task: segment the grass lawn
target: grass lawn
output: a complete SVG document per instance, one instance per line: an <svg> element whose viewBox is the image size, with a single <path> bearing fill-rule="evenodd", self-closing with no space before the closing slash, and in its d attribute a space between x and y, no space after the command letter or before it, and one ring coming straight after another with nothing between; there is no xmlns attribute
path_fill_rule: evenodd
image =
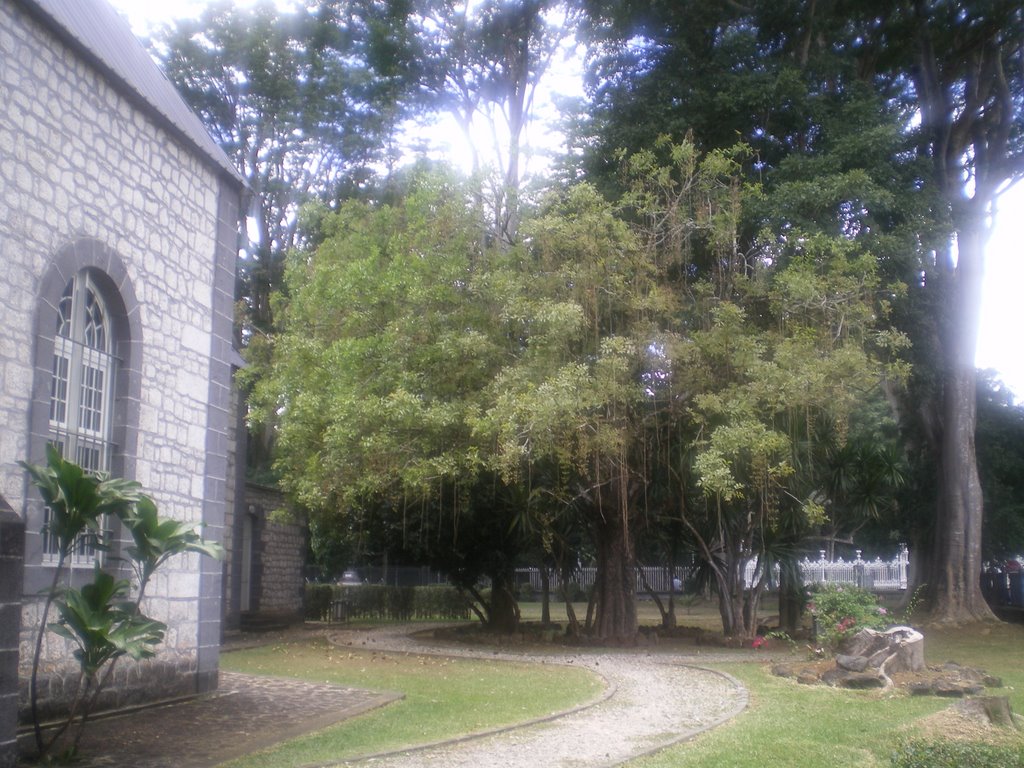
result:
<svg viewBox="0 0 1024 768"><path fill-rule="evenodd" d="M748 663L713 664L708 665L732 673L750 690L750 708L733 721L692 741L630 764L630 768L686 768L690 766L719 766L729 768L762 768L767 765L777 767L814 768L830 766L890 766L890 755L908 735L914 735L922 719L951 705L950 699L849 691L805 685L772 676L766 664ZM1024 714L1024 625L1001 625L988 630L946 631L924 629L926 662L932 665L951 660L963 665L979 667L1002 678L1005 688L990 691L995 695L1009 695L1014 713ZM957 736L932 728L927 732L930 737Z"/></svg>
<svg viewBox="0 0 1024 768"><path fill-rule="evenodd" d="M538 717L594 698L602 688L600 682L583 670L551 666L515 665L332 648L325 640L314 639L222 655L222 666L227 670L287 676L407 694L404 701L230 764L234 768L262 766L296 766L422 743ZM716 664L714 646L701 646L702 664L733 674L750 690L750 708L732 721L693 740L629 764L630 768L678 768L712 766L731 768L858 766L886 768L895 749L908 737L925 734L931 738L947 736L943 729L963 730L931 717L950 706L951 700L899 693L860 692L805 685L771 675L762 653L750 651L750 662L736 662L736 649L728 650L728 659ZM1009 696L1013 712L1024 715L1024 624L953 631L925 628L925 658L933 666L949 660L983 669L1003 679L1005 686L990 693ZM721 630L717 612L712 604L695 602L676 606L679 625ZM640 623L657 625L661 618L653 602L639 601ZM539 621L541 607L536 602L521 605L524 621ZM564 623L564 608L552 603L552 619ZM586 605L575 605L578 616L585 617Z"/></svg>
<svg viewBox="0 0 1024 768"><path fill-rule="evenodd" d="M220 656L223 670L290 677L384 691L401 691L405 699L335 726L227 764L233 768L280 767L320 763L389 749L434 741L544 716L589 701L601 693L604 684L587 670L553 665L535 665L364 651L334 647L321 637L228 653Z"/></svg>

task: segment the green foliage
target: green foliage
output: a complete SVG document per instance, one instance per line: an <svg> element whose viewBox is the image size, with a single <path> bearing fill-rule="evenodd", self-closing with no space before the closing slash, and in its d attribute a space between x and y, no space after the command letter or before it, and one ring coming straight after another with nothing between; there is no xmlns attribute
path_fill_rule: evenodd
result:
<svg viewBox="0 0 1024 768"><path fill-rule="evenodd" d="M163 623L149 619L137 612L135 604L129 601L130 582L104 572L96 565L92 582L79 589L70 588L62 592L55 602L61 617L60 622L48 624L48 628L57 634L72 641L76 647L74 654L87 680L93 680L104 665L125 654L136 660L154 657L156 646L163 642L166 627Z"/></svg>
<svg viewBox="0 0 1024 768"><path fill-rule="evenodd" d="M865 628L882 629L894 623L892 618L884 607L880 606L877 597L869 591L852 585L827 583L811 587L810 602L807 609L818 617L818 639L821 644L833 648L837 647L842 640Z"/></svg>
<svg viewBox="0 0 1024 768"><path fill-rule="evenodd" d="M736 234L739 253L769 255L773 272L796 258L807 237L840 240L871 261L881 280L876 290L880 308L892 312L901 333L868 328L867 347L885 364L890 402L898 409L904 453L915 466L900 517L925 548L934 539L949 550L921 564L948 621L988 616L975 586L982 517L999 516L1000 529L1018 538L1020 509L1011 496L979 494L974 463L974 382L970 364L981 293L978 289L994 202L1017 175L1022 153L1024 74L1018 2L971 3L954 0L932 4L863 2L847 4L781 4L616 2L597 0L586 5L592 17L585 29L592 41L587 87L592 98L578 143L589 180L613 186L616 166L607 160L619 146L641 151L654 146L660 134L691 135L700 147L719 148L743 138L754 161L743 165L744 176L762 183L761 193L750 199ZM795 324L802 325L802 312L831 314L819 327L842 339L844 314L830 313L830 300L845 293L821 294L821 303L805 302L809 274L802 272L787 287ZM844 531L858 530L861 522L844 501ZM998 549L1001 537L988 535L986 546ZM824 336L801 326L800 338ZM900 359L913 358L914 371ZM995 486L991 474L981 485Z"/></svg>
<svg viewBox="0 0 1024 768"><path fill-rule="evenodd" d="M283 489L325 521L315 528L350 534L385 525L416 555L443 558L445 570L462 584L474 584L485 558L469 549L480 545L502 553L487 564L494 577L511 562L508 554L531 531L549 556L562 532L588 518L595 536L633 541L644 510L672 519L718 574L720 595L742 595L736 576L748 560L784 558L797 537L829 512L807 457L822 426L842 435L853 410L893 367L877 339L886 322L884 295L869 253L855 241L793 232L779 241L758 240L749 254L737 248L744 202L760 192L737 181L746 147L701 154L693 143L662 140L649 151L621 156L628 192L617 207L586 183L561 191L524 227L525 244L502 250L487 248L467 190L447 177L422 177L392 206L349 202L320 220L324 240L314 253L297 254L289 267L286 331L273 341L272 374L258 382L251 402L257 419L280 420L278 464ZM727 633L753 632L757 606L730 605ZM595 545L598 556L634 557L630 547ZM626 608L614 633L632 634L632 612ZM598 563L603 568L631 568L629 563Z"/></svg>
<svg viewBox="0 0 1024 768"><path fill-rule="evenodd" d="M247 325L262 334L273 329L271 291L281 289L285 254L300 243L295 217L302 203L319 198L334 199L343 189L354 189L365 180L365 165L379 159L403 114L403 83L370 64L371 20L360 15L358 6L344 11L331 5L282 13L271 2L244 7L222 2L210 4L198 17L179 20L158 32L154 47L166 73L244 177L253 198L246 235L249 239L240 268L244 297L242 312Z"/></svg>
<svg viewBox="0 0 1024 768"><path fill-rule="evenodd" d="M223 556L223 548L218 544L204 541L197 530L199 526L171 519L161 520L158 516L156 504L150 497L142 495L130 510L122 514L122 521L131 533L134 544L127 549L131 565L136 572L140 593L144 591L153 573L171 557L190 552L219 559Z"/></svg>
<svg viewBox="0 0 1024 768"><path fill-rule="evenodd" d="M991 377L982 377L978 387L978 421L976 438L980 479L984 494L985 513L983 533L983 557L989 561L1017 556L1024 551L1024 407L1015 404L1000 383Z"/></svg>
<svg viewBox="0 0 1024 768"><path fill-rule="evenodd" d="M312 258L295 262L287 273L291 295L286 318L287 330L275 340L272 374L258 383L252 399L257 418L281 420L277 466L283 487L303 507L317 511L347 508L378 500L418 500L432 495L443 480L469 480L480 467L471 438L471 419L478 413L480 394L498 364L505 345L488 316L492 296L474 278L474 267L480 260L478 232L459 187L444 179L426 179L396 207L348 203L324 223L327 238Z"/></svg>
<svg viewBox="0 0 1024 768"><path fill-rule="evenodd" d="M891 768L992 768L996 766L1000 768L1024 768L1024 746L1012 746L983 743L946 740L939 741L911 740L901 746L891 757Z"/></svg>
<svg viewBox="0 0 1024 768"><path fill-rule="evenodd" d="M173 555L189 552L218 556L220 547L204 542L189 524L159 519L154 501L141 493L139 483L88 473L77 465L62 458L55 446L49 445L46 465L22 464L51 512L47 532L56 541L59 557L50 588L45 592L45 601L36 638L30 683L30 703L38 753L44 759L78 717L78 728L67 751L74 752L87 719L119 658L126 656L137 661L154 656L165 635L166 625L142 615L140 607L146 584L153 573ZM38 714L38 674L46 629L67 640L74 646L73 656L79 664L80 678L66 721L56 729L49 742L44 741ZM131 600L133 584L101 569L97 562L91 581L80 588L59 586L67 574L66 561L83 535L99 535L105 515L116 515L131 532L135 544L126 548L131 568L138 580ZM48 623L50 609L55 605L60 617L56 622ZM101 539L96 547L105 548Z"/></svg>
<svg viewBox="0 0 1024 768"><path fill-rule="evenodd" d="M428 619L432 618L443 619L469 619L470 612L469 603L464 593L455 588L446 586L415 587L413 606L413 613L416 618Z"/></svg>
<svg viewBox="0 0 1024 768"><path fill-rule="evenodd" d="M330 615L331 605L334 598L334 587L329 584L305 584L305 596L304 603L306 620L327 621Z"/></svg>
<svg viewBox="0 0 1024 768"><path fill-rule="evenodd" d="M875 330L884 327L886 313L877 298L878 283L872 259L855 244L821 236L795 239L796 247L764 246L781 265L762 275L733 275L730 294L706 305L685 360L692 401L688 414L699 430L690 440L696 484L705 497L703 505L688 505L692 528L720 595L725 595L723 613L726 633L752 636L761 584L747 590L732 573L756 557L764 573L767 565L793 557L801 537L829 520L847 499L832 492L824 473L829 436L843 443L852 418L893 371L873 342Z"/></svg>
<svg viewBox="0 0 1024 768"><path fill-rule="evenodd" d="M50 512L46 531L58 544L61 562L72 552L80 537L90 531L94 534L98 533L103 516L111 513L123 518L141 497L138 483L120 479L103 477L88 473L75 463L64 459L54 445L50 444L46 448L47 460L45 464L35 465L24 462L18 462L28 473Z"/></svg>

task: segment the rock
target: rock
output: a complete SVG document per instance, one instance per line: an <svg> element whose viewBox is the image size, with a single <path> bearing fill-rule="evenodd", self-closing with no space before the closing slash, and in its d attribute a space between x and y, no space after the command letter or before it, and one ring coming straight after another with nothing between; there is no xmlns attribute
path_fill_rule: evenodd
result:
<svg viewBox="0 0 1024 768"><path fill-rule="evenodd" d="M980 693L984 691L984 687L980 685L952 680L944 678L937 681L933 684L933 694L941 697L962 698L967 695L972 695Z"/></svg>
<svg viewBox="0 0 1024 768"><path fill-rule="evenodd" d="M885 683L885 678L876 672L871 671L859 672L852 672L837 667L822 673L820 677L821 682L836 687L856 689L883 687Z"/></svg>
<svg viewBox="0 0 1024 768"><path fill-rule="evenodd" d="M838 686L841 680L845 678L849 673L846 671L839 668L833 668L826 671L820 675L821 682L828 685Z"/></svg>
<svg viewBox="0 0 1024 768"><path fill-rule="evenodd" d="M840 683L841 687L855 689L883 688L887 682L879 675L865 672L863 673L851 673L844 678Z"/></svg>
<svg viewBox="0 0 1024 768"><path fill-rule="evenodd" d="M864 672L869 665L869 660L863 656L850 656L841 654L836 656L836 664L841 668L852 672L859 673Z"/></svg>
<svg viewBox="0 0 1024 768"><path fill-rule="evenodd" d="M783 664L775 664L770 669L772 675L787 678L792 678L798 675L796 668L791 665Z"/></svg>

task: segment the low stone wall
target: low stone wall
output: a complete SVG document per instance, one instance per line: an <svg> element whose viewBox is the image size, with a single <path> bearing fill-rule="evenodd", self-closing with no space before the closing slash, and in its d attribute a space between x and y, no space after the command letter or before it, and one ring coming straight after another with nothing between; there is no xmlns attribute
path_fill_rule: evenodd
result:
<svg viewBox="0 0 1024 768"><path fill-rule="evenodd" d="M178 649L166 643L159 647L156 657L138 663L124 656L117 660L111 677L97 700L96 711L114 709L195 694L199 652L193 648ZM39 719L47 720L65 716L78 688L81 669L73 658L74 644L50 631L43 637L43 654L37 677ZM22 724L31 722L28 668L31 662L43 604L42 598L24 598L23 614L25 621L20 646L23 673L17 683L17 717ZM49 619L53 621L57 615L52 608ZM175 631L173 627L167 631L171 636Z"/></svg>
<svg viewBox="0 0 1024 768"><path fill-rule="evenodd" d="M154 659L136 663L126 658L119 659L110 679L95 703L95 712L101 712L195 695L197 661L194 653L191 659ZM79 668L75 665L63 665L59 667L50 666L40 670L37 685L40 692L39 715L41 721L59 720L66 717L70 706L74 700L79 681ZM32 723L29 696L29 679L20 680L18 720L24 724Z"/></svg>

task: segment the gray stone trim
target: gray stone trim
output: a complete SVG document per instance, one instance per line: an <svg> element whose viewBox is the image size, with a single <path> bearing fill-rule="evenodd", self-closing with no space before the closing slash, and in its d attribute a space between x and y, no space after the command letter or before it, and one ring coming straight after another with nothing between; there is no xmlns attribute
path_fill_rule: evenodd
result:
<svg viewBox="0 0 1024 768"><path fill-rule="evenodd" d="M225 561L223 565L224 581L222 613L225 630L237 630L240 625L241 595L240 587L242 559L240 555L242 544L244 517L247 513L246 457L244 452L237 449L246 444L247 435L245 394L236 386L234 392L234 415L233 438L236 448L233 472L235 494L232 507L229 511L230 521L225 533Z"/></svg>
<svg viewBox="0 0 1024 768"><path fill-rule="evenodd" d="M140 306L125 263L117 253L101 242L90 238L81 238L59 249L39 279L33 332L35 340L33 390L29 413L29 461L38 462L44 460L49 431L49 405L55 330L59 301L68 281L82 270L89 270L106 303L112 324L115 356L118 360L115 383L112 434L114 449L111 461L111 474L129 479L134 476L142 385L141 364L142 327L140 319ZM44 512L37 495L28 492L24 517L26 521L25 595L33 595L50 585L50 568L42 563L42 540L39 532Z"/></svg>
<svg viewBox="0 0 1024 768"><path fill-rule="evenodd" d="M237 494L229 493L228 484L234 485L234 478L229 476L229 438L234 417L231 398L234 325L234 305L240 199L237 188L222 181L219 188L212 302L213 307L209 394L207 409L207 422L204 506L203 511L204 537L224 543L227 498L237 498ZM197 693L216 689L221 638L223 565L211 558L201 557L200 562L200 591L198 611Z"/></svg>
<svg viewBox="0 0 1024 768"><path fill-rule="evenodd" d="M18 760L17 737L19 684L18 676L21 617L21 605L25 528L22 519L13 511L4 498L0 496L0 768L14 768Z"/></svg>

